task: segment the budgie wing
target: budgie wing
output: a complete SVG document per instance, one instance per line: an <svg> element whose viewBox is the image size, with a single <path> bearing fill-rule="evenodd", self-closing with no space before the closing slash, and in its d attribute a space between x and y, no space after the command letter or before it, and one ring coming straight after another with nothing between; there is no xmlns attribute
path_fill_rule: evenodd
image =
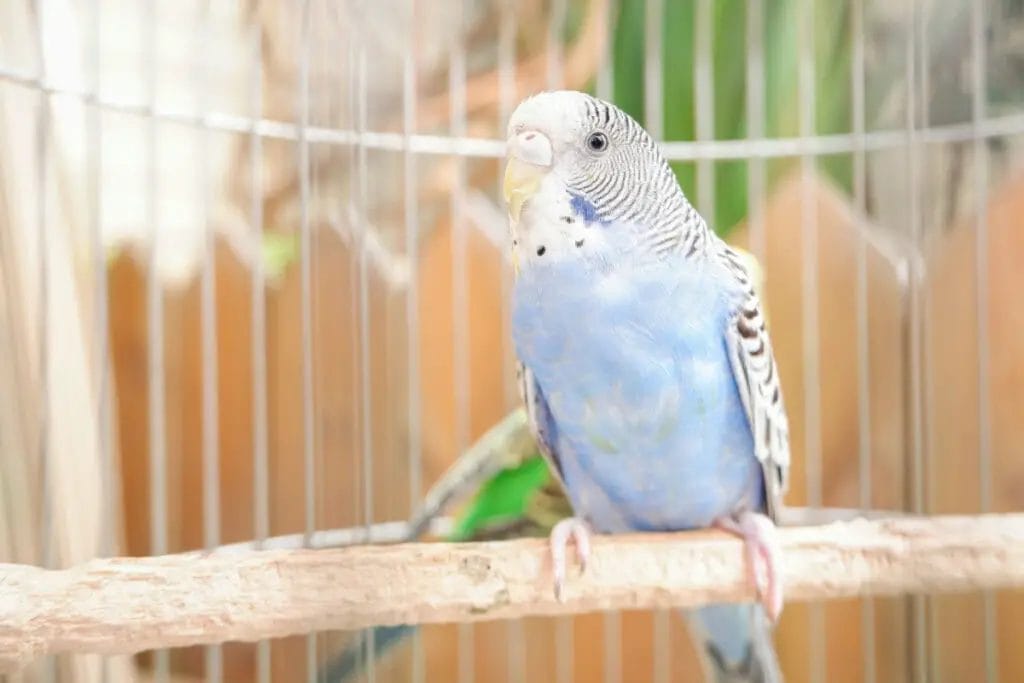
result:
<svg viewBox="0 0 1024 683"><path fill-rule="evenodd" d="M520 362L517 366L517 372L522 400L525 407L529 428L537 443L539 450L550 466L553 473L564 486L564 480L558 454L555 447L556 440L555 435L556 425L540 386L529 369Z"/></svg>
<svg viewBox="0 0 1024 683"><path fill-rule="evenodd" d="M726 245L722 252L725 265L736 277L742 293L739 305L725 332L726 340L737 385L752 431L755 453L764 470L768 516L775 520L780 509L782 496L787 489L790 460L788 420L786 416L777 368L757 291L757 283L751 278L744 260L754 258Z"/></svg>

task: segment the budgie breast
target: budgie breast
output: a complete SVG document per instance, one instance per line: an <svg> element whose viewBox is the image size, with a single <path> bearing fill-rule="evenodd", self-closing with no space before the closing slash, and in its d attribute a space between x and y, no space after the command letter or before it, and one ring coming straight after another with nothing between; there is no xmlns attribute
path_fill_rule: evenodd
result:
<svg viewBox="0 0 1024 683"><path fill-rule="evenodd" d="M601 531L676 530L709 526L715 518L743 509L762 510L764 497L761 468L755 457L749 424L737 389L725 340L725 328L734 308L735 292L727 274L713 263L665 259L607 259L595 258L538 259L520 273L513 294L513 337L520 360L531 370L550 412L549 437L575 511Z"/></svg>

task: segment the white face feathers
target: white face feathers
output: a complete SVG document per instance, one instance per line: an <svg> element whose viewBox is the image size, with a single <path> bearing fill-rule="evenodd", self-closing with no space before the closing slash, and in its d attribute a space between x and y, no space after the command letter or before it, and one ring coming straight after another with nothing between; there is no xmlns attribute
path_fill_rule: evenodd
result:
<svg viewBox="0 0 1024 683"><path fill-rule="evenodd" d="M702 221L686 200L672 170L647 132L633 119L613 105L578 91L544 92L524 100L510 117L504 192L508 204L517 262L558 258L584 249L604 237L621 236L621 230L628 230L632 247L658 253L675 250L687 242L687 233L695 229L706 230Z"/></svg>

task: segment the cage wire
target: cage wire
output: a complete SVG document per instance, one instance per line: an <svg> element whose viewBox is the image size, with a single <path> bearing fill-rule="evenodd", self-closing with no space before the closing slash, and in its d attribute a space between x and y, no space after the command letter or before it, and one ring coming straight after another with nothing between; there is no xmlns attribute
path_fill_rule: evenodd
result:
<svg viewBox="0 0 1024 683"><path fill-rule="evenodd" d="M162 554L197 548L322 546L399 540L425 530L442 537L453 529L448 518L414 517L428 488L483 432L518 404L507 304L511 280L499 186L505 121L520 98L544 88L581 88L626 107L660 141L688 196L721 234L752 251L766 270L766 300L793 428L794 482L787 504L938 513L1021 510L1020 323L1012 307L1020 280L1011 264L1022 179L1024 4L1014 0L880 1L453 0L446 2L168 2L17 0L0 5L0 242L3 271L3 560L61 568L97 556ZM662 611L418 628L401 647L383 631L155 652L135 658L51 657L20 674L20 680L331 680L342 652L356 643L363 680L693 681L701 672L679 620ZM788 681L1022 680L1019 592L965 596L862 599L787 607L775 642Z"/></svg>

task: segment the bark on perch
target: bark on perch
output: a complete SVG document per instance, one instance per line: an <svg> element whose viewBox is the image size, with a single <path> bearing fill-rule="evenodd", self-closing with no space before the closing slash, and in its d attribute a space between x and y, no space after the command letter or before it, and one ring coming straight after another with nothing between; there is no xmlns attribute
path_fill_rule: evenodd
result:
<svg viewBox="0 0 1024 683"><path fill-rule="evenodd" d="M321 550L269 551L96 560L72 569L56 571L21 565L0 565L0 669L13 669L43 654L59 652L126 653L170 646L263 639L320 630L353 629L383 624L467 621L576 613L605 609L686 606L750 599L739 540L715 532L596 537L588 572L567 581L565 604L554 601L545 542L535 539L475 544L413 544ZM824 526L780 529L787 597L791 601L875 594L955 592L1024 585L1024 514L842 521Z"/></svg>

